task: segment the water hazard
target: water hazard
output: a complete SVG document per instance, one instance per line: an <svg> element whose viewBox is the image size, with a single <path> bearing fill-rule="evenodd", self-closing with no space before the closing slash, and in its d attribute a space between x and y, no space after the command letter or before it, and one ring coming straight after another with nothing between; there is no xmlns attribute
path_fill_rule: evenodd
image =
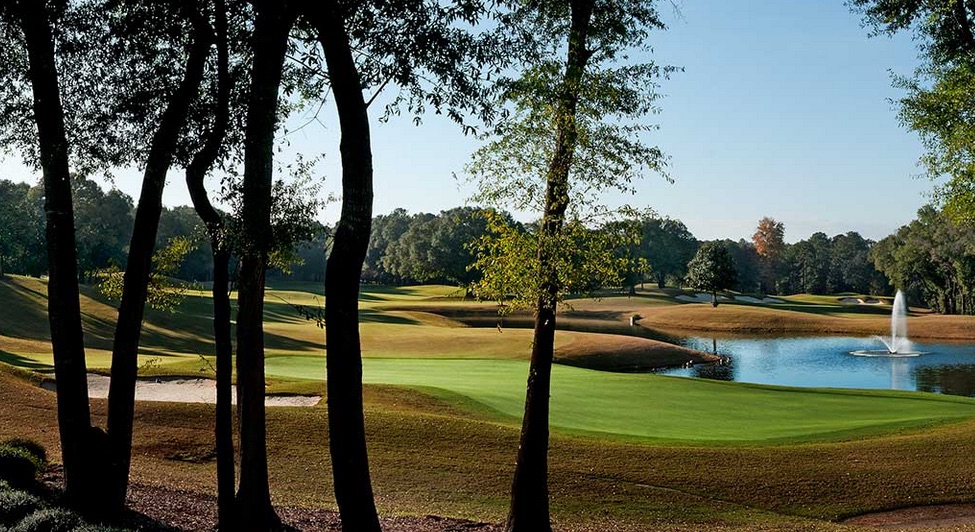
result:
<svg viewBox="0 0 975 532"><path fill-rule="evenodd" d="M689 337L680 342L687 347L726 356L723 364L708 364L685 368L659 370L661 374L755 383L794 386L914 390L975 397L975 345L965 344L913 342L913 350L923 353L919 356L899 357L852 356L850 352L876 350L878 346L876 338L831 337L765 338L719 338Z"/></svg>

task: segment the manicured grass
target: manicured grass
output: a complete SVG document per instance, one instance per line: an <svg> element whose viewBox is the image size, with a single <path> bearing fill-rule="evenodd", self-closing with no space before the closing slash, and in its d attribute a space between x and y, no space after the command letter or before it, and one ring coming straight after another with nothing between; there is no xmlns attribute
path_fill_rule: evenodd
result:
<svg viewBox="0 0 975 532"><path fill-rule="evenodd" d="M900 429L931 425L975 416L975 400L938 395L873 391L827 390L746 385L643 374L618 374L557 365L553 372L551 424L557 428L656 441L703 443L760 443L861 437ZM507 360L438 360L368 359L364 361L364 382L433 388L458 394L488 407L514 423L522 415L527 363ZM324 373L324 358L280 355L267 359L267 374L311 379Z"/></svg>

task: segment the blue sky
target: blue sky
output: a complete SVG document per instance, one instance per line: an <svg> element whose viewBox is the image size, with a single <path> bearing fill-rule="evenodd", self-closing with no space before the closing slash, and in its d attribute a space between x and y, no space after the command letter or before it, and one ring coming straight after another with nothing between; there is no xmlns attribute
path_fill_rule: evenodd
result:
<svg viewBox="0 0 975 532"><path fill-rule="evenodd" d="M682 220L699 239L750 238L760 217L771 216L785 224L787 242L802 239L819 230L831 235L852 230L878 240L912 219L933 183L917 176L920 145L915 135L899 126L891 99L900 96L890 85L890 71L909 75L916 64L916 50L909 36L871 38L840 0L681 0L679 17L666 1L660 4L669 28L652 36L655 61L684 68L662 84L661 114L651 118L661 126L651 139L669 155L672 184L652 174L638 184L638 194L623 200ZM428 116L419 128L403 117L373 127L375 166L375 213L385 213L399 206L414 212L434 212L463 204L472 191L454 179L478 144L446 119ZM327 190L338 192L337 136L333 116L325 115L322 120L290 135L288 152L326 152L326 162L321 166ZM171 176L165 202L171 205L188 203L180 173ZM0 164L1 177L33 181L33 177L10 157ZM122 172L115 183L135 198L139 191L139 173ZM338 205L326 208L325 220L335 220Z"/></svg>

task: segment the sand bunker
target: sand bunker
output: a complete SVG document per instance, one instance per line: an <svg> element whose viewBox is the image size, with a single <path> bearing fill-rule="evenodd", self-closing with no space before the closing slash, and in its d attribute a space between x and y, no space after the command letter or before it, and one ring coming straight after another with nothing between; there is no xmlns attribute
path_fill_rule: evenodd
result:
<svg viewBox="0 0 975 532"><path fill-rule="evenodd" d="M873 298L865 298L867 299L857 298L845 297L838 300L842 303L850 304L871 305L878 305L882 303L879 299Z"/></svg>
<svg viewBox="0 0 975 532"><path fill-rule="evenodd" d="M734 296L734 300L743 302L764 304L773 303L782 303L783 300L769 297L757 298L750 296ZM674 298L679 300L689 302L704 303L711 302L711 294L705 293L698 293L693 296L687 295L679 295ZM718 301L726 301L730 298L723 296L718 296Z"/></svg>
<svg viewBox="0 0 975 532"><path fill-rule="evenodd" d="M750 296L735 296L735 300L744 302L765 304L772 303L782 303L783 300L775 298L769 297L757 298Z"/></svg>
<svg viewBox="0 0 975 532"><path fill-rule="evenodd" d="M209 379L175 378L139 378L136 383L136 401L153 401L199 403L215 404L216 400L215 380ZM320 402L321 396L268 396L265 400L266 406L314 406ZM107 398L109 389L110 377L94 374L88 374L89 397L94 398ZM54 381L45 381L44 388L54 390ZM232 390L233 397L232 401L236 404L236 390Z"/></svg>

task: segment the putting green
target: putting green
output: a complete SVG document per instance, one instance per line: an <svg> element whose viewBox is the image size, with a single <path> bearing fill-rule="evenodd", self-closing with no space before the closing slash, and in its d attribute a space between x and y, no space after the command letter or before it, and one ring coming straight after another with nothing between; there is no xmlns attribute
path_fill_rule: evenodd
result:
<svg viewBox="0 0 975 532"><path fill-rule="evenodd" d="M619 437L690 443L762 443L819 441L867 436L975 417L975 400L950 396L898 392L774 387L641 374L610 373L556 365L553 371L551 424L562 429L609 434ZM394 359L370 358L364 360L364 382L440 389L465 396L494 410L516 422L522 413L528 363L514 360ZM274 356L267 359L267 374L287 377L319 379L324 375L324 356Z"/></svg>

